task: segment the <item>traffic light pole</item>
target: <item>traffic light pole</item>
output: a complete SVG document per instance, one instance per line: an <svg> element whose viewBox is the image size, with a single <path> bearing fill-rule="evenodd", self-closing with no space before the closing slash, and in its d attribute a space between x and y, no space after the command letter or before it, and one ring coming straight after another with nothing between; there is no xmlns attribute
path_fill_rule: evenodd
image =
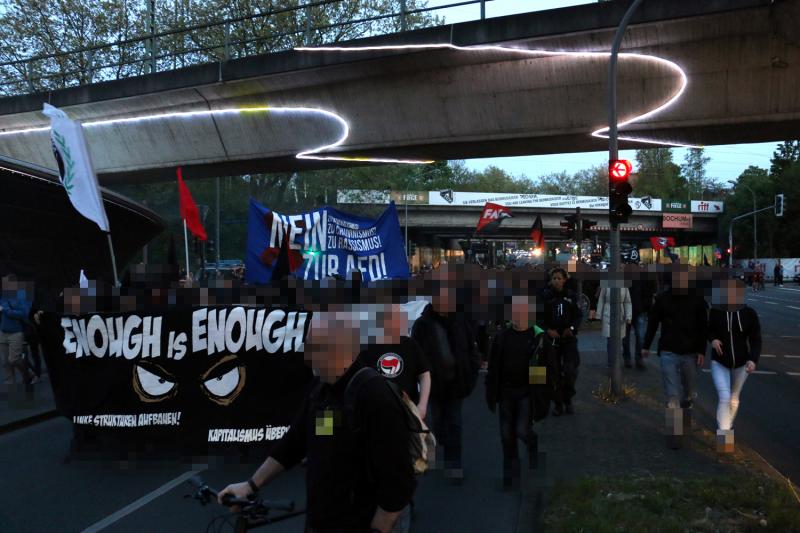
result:
<svg viewBox="0 0 800 533"><path fill-rule="evenodd" d="M577 270L582 257L583 224L580 207L576 207L576 259L577 288L577 296L580 302L582 291L582 279Z"/></svg>
<svg viewBox="0 0 800 533"><path fill-rule="evenodd" d="M620 232L618 224L612 220L610 234L611 260L609 272L609 284L611 288L610 309L610 334L612 355L611 384L612 391L615 396L620 396L622 391L621 350L622 338L620 334L620 303L622 280L620 274ZM608 107L609 137L609 164L618 159L617 95L616 90L617 66L618 53L625 30L632 16L643 0L633 0L622 20L616 32L612 46L609 62ZM609 213L611 208L611 199L609 199Z"/></svg>

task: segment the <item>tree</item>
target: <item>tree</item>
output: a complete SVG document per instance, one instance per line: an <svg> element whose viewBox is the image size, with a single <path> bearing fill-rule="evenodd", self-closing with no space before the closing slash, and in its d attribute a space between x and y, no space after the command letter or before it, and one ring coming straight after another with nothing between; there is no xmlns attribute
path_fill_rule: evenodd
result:
<svg viewBox="0 0 800 533"><path fill-rule="evenodd" d="M704 153L704 148L690 148L684 158L685 162L681 167L682 175L686 180L688 187L689 198L695 198L704 199L704 194L710 183L706 175L705 165L711 160Z"/></svg>
<svg viewBox="0 0 800 533"><path fill-rule="evenodd" d="M686 181L681 175L679 167L673 161L672 148L655 148L653 149L641 149L636 151L637 175L635 183L633 183L634 195L638 197L649 196L666 200L688 198L688 189Z"/></svg>
<svg viewBox="0 0 800 533"><path fill-rule="evenodd" d="M76 85L140 75L148 73L152 55L156 57L157 71L290 49L303 44L316 45L397 31L401 21L391 15L400 11L401 0L342 0L335 3L304 6L304 0L190 0L159 0L155 1L153 49L150 49L149 0L5 0L0 11L0 70L6 82L0 89L0 93L8 95L58 89ZM442 22L426 13L407 15L407 28L419 28ZM405 0L407 10L412 11L427 5L424 0Z"/></svg>
<svg viewBox="0 0 800 533"><path fill-rule="evenodd" d="M781 174L789 167L800 159L800 140L785 141L777 146L771 159L770 176L777 176Z"/></svg>

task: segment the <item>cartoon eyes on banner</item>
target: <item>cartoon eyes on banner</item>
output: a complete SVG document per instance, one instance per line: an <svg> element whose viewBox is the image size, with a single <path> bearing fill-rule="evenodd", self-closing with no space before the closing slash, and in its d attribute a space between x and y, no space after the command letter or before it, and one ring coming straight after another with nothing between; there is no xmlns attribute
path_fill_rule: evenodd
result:
<svg viewBox="0 0 800 533"><path fill-rule="evenodd" d="M206 398L219 405L226 406L232 403L239 395L245 386L246 370L236 356L232 354L228 354L212 365L200 378L200 387ZM158 364L143 361L134 365L133 383L135 392L143 402L151 403L163 401L175 396L178 390L178 384L176 378Z"/></svg>
<svg viewBox="0 0 800 533"><path fill-rule="evenodd" d="M171 374L158 365L145 362L141 362L134 365L134 389L142 401L148 403L161 401L173 397L177 391L176 380Z"/></svg>

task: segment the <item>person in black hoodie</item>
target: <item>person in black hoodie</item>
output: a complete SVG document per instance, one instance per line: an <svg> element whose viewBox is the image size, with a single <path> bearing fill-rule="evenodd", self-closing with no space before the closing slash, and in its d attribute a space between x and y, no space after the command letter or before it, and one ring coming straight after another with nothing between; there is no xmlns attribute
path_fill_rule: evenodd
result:
<svg viewBox="0 0 800 533"><path fill-rule="evenodd" d="M759 359L762 344L760 324L756 311L744 304L745 285L741 280L731 279L721 283L719 288L715 291L714 305L709 313L709 328L708 339L711 343L712 351L711 374L718 396L717 417L717 451L724 452L733 452L733 425L739 405L739 399L745 380L755 369Z"/></svg>
<svg viewBox="0 0 800 533"><path fill-rule="evenodd" d="M548 339L555 351L558 373L555 401L554 415L559 416L565 411L569 414L574 414L572 399L576 393L575 385L580 361L577 338L578 329L582 318L582 313L577 303L577 296L575 292L566 288L568 277L567 273L563 268L557 267L550 271L550 284L542 293L543 309L542 325Z"/></svg>
<svg viewBox="0 0 800 533"><path fill-rule="evenodd" d="M457 266L441 268L434 273L432 283L432 303L427 306L412 327L411 338L417 341L430 365L432 386L428 406L429 424L443 450L446 476L457 484L463 483L462 446L462 400L470 395L476 383L481 362L481 356L477 349L474 323L463 310L466 303L457 297L455 287L462 283Z"/></svg>
<svg viewBox="0 0 800 533"><path fill-rule="evenodd" d="M694 273L685 265L676 265L668 287L657 296L649 313L647 330L642 350L642 357L649 357L649 349L660 326L661 330L658 346L663 384L667 401L666 419L668 423L667 432L667 442L670 448L676 449L681 447L683 434L691 425L691 410L695 396L695 367L703 367L707 333L707 306L703 297L694 283Z"/></svg>

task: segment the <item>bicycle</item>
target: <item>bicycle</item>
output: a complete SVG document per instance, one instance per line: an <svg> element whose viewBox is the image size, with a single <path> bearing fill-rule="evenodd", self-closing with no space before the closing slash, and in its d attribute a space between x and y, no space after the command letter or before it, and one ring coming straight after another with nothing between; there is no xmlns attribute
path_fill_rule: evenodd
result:
<svg viewBox="0 0 800 533"><path fill-rule="evenodd" d="M294 500L266 500L259 498L248 499L236 498L226 493L222 505L229 507L238 506L239 510L232 513L227 513L214 517L209 523L206 529L206 533L211 532L214 525L218 523L217 528L212 531L221 531L222 526L226 524L230 526L230 519L235 516L235 521L232 525L234 533L244 533L250 530L299 516L306 513L305 509L295 510ZM204 506L212 501L217 502L219 491L209 487L198 474L187 481L197 489L192 497L197 500ZM270 513L275 510L284 512L276 516L270 516Z"/></svg>

